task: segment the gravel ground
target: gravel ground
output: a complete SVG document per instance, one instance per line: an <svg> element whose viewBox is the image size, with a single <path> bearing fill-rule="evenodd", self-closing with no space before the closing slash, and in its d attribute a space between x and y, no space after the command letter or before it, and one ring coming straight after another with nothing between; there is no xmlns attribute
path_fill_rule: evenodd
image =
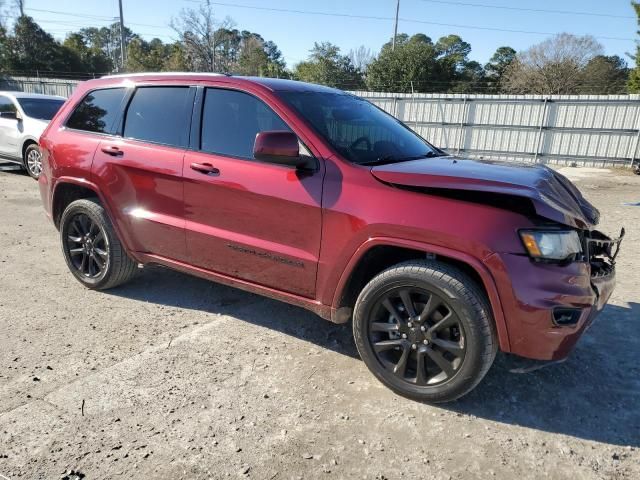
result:
<svg viewBox="0 0 640 480"><path fill-rule="evenodd" d="M640 479L640 270L637 263L640 239L640 205L626 205L640 202L640 177L623 172L565 170L603 213L603 230L613 233L623 223L629 231L619 258L618 286L607 308L565 363L527 374L510 374L511 359L501 354L483 383L470 395L451 405L435 407L399 398L376 381L357 356L348 326L331 325L305 310L163 269L147 267L133 283L105 293L83 289L67 271L54 227L45 219L35 182L21 173L0 172L0 428L0 479L206 478L357 478L380 479L413 478L456 479L497 478Z"/></svg>

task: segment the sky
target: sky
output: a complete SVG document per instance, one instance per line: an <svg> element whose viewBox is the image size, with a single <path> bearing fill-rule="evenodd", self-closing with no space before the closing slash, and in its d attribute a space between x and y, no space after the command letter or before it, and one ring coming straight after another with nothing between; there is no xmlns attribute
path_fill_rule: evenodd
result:
<svg viewBox="0 0 640 480"><path fill-rule="evenodd" d="M424 33L434 40L447 34L457 34L472 45L471 58L485 64L498 47L507 45L521 51L555 33L566 32L579 35L591 34L602 44L607 55L619 55L631 63L625 53L635 51L637 23L629 0L400 0L398 33ZM363 45L375 53L392 37L396 0L227 0L219 2L211 1L217 18L231 17L237 29L256 32L279 46L289 67L306 58L315 41L329 41L339 46L344 54ZM108 25L118 14L118 0L26 0L26 12L57 38L63 39L67 33L84 27ZM197 8L200 0L122 0L126 25L147 40L157 36L164 41L171 41L177 37L169 26L170 18L178 16L182 8ZM14 0L5 0L5 5L11 5ZM532 10L555 10L555 13ZM362 16L378 18L357 18Z"/></svg>

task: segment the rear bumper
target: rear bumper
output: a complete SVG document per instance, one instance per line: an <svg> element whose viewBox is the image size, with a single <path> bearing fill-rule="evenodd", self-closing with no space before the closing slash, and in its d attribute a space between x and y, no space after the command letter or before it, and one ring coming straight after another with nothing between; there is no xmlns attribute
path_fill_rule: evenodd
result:
<svg viewBox="0 0 640 480"><path fill-rule="evenodd" d="M534 263L527 256L507 254L493 254L485 262L493 274L496 282L506 322L510 348L509 353L539 360L559 360L565 358L572 350L579 339L608 301L615 285L615 274L591 278L591 264L584 262L577 262L564 266ZM558 325L557 316L560 311L575 312L575 318L567 325Z"/></svg>

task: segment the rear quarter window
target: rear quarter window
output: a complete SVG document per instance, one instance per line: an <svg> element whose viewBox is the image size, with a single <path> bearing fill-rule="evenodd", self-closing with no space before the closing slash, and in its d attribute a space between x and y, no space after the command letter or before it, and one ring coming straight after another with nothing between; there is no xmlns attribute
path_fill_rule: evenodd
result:
<svg viewBox="0 0 640 480"><path fill-rule="evenodd" d="M126 88L111 88L109 89L95 90L86 95L80 103L75 109L67 121L66 126L73 129L92 132L101 133L114 134L114 123L120 111L122 102L126 93Z"/></svg>

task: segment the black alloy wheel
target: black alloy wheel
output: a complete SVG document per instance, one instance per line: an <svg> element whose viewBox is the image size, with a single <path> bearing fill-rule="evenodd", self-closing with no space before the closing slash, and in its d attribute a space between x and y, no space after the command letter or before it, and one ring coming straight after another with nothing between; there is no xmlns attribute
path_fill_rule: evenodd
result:
<svg viewBox="0 0 640 480"><path fill-rule="evenodd" d="M111 288L126 282L136 275L138 268L137 263L128 256L117 235L105 210L97 199L80 199L72 202L65 209L60 220L60 231L62 247L66 262L71 272L75 278L88 288L101 290Z"/></svg>
<svg viewBox="0 0 640 480"><path fill-rule="evenodd" d="M69 219L68 228L67 227L65 249L73 266L79 274L87 278L96 279L103 275L108 266L109 260L109 248L108 239L103 229L85 213L78 213Z"/></svg>
<svg viewBox="0 0 640 480"><path fill-rule="evenodd" d="M353 330L356 346L365 364L380 381L399 394L420 401L435 403L452 401L468 393L480 382L490 368L497 351L497 337L488 302L481 287L465 273L451 265L431 260L412 260L391 267L377 275L363 288L356 302L353 317Z"/></svg>
<svg viewBox="0 0 640 480"><path fill-rule="evenodd" d="M421 288L398 287L382 293L375 303L369 323L369 340L378 361L401 381L420 386L436 385L451 379L459 370L464 360L466 351L464 329L454 309L444 300L435 293Z"/></svg>

